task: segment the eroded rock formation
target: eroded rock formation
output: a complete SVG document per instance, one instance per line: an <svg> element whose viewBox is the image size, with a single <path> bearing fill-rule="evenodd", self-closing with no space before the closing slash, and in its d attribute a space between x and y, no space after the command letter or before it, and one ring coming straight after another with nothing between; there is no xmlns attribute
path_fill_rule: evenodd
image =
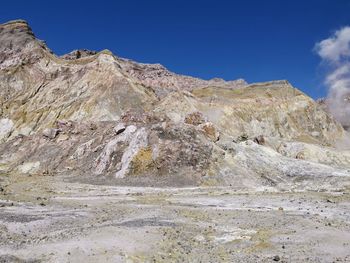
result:
<svg viewBox="0 0 350 263"><path fill-rule="evenodd" d="M61 57L54 55L42 41L36 39L26 21L17 20L0 25L0 172L9 175L13 174L62 175L81 180L94 178L101 181L113 178L119 183L137 184L200 185L224 184L248 188L264 186L275 187L342 187L349 184L350 152L334 148L347 135L342 126L316 102L286 81L277 81L249 84L243 80L225 81L220 79L204 80L172 73L159 64L143 64L117 57L107 50L97 52L78 50Z"/></svg>

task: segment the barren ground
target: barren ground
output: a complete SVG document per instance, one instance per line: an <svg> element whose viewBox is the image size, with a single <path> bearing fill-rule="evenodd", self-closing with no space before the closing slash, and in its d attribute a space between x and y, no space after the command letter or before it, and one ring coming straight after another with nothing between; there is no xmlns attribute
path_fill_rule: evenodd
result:
<svg viewBox="0 0 350 263"><path fill-rule="evenodd" d="M1 186L0 205L0 262L244 262L350 262L350 191L330 192L286 192L266 191L249 192L235 191L227 187L203 188L159 188L93 185L71 182L60 177L40 176L19 176L15 178L2 175L0 182Z"/></svg>

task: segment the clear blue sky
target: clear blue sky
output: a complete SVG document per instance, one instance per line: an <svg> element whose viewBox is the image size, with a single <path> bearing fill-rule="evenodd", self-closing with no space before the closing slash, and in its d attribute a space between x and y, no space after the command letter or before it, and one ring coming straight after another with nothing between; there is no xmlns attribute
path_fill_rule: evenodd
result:
<svg viewBox="0 0 350 263"><path fill-rule="evenodd" d="M78 1L31 1L17 0L1 2L0 22L20 18L27 20L38 38L45 40L50 48L57 54L64 54L74 49L83 48L95 50L109 49L117 55L141 62L160 63L175 72L209 79L218 76L227 80L239 78L245 78L249 83L277 79L286 79L314 98L325 96L325 89L322 85L323 73L319 58L312 49L316 42L328 37L335 30L350 23L350 0L293 0L286 1L278 0L212 1L168 0Z"/></svg>

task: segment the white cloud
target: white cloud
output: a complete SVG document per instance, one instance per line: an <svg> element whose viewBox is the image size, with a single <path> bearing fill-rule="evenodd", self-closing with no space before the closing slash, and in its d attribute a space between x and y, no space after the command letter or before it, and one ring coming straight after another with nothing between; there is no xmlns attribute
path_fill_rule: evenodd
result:
<svg viewBox="0 0 350 263"><path fill-rule="evenodd" d="M319 55L322 59L328 60L332 62L338 62L345 58L349 58L350 54L350 27L348 26L347 26L335 32L334 35L316 44L316 49Z"/></svg>
<svg viewBox="0 0 350 263"><path fill-rule="evenodd" d="M328 97L327 99L330 110L335 117L337 119L345 126L350 127L350 100L349 102L350 94L350 27L348 26L337 31L330 37L321 41L315 45L315 49L325 64L326 63L329 67L329 72L324 80L328 88Z"/></svg>

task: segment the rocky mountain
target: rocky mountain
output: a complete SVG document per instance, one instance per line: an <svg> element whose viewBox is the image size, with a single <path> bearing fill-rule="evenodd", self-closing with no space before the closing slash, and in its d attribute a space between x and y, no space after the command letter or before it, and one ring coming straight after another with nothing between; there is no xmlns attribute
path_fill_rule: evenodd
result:
<svg viewBox="0 0 350 263"><path fill-rule="evenodd" d="M107 50L96 52L85 50L77 50L60 57L52 53L45 43L37 39L28 24L20 19L0 25L0 173L10 176L30 175L35 176L49 175L90 182L153 185L230 185L234 188L276 187L289 189L294 188L334 188L345 187L349 184L350 152L345 147L341 150L336 147L339 143L345 146L347 133L337 121L316 102L284 80L249 84L242 79L230 81L220 79L204 80L172 73L160 64L145 64L118 57Z"/></svg>

